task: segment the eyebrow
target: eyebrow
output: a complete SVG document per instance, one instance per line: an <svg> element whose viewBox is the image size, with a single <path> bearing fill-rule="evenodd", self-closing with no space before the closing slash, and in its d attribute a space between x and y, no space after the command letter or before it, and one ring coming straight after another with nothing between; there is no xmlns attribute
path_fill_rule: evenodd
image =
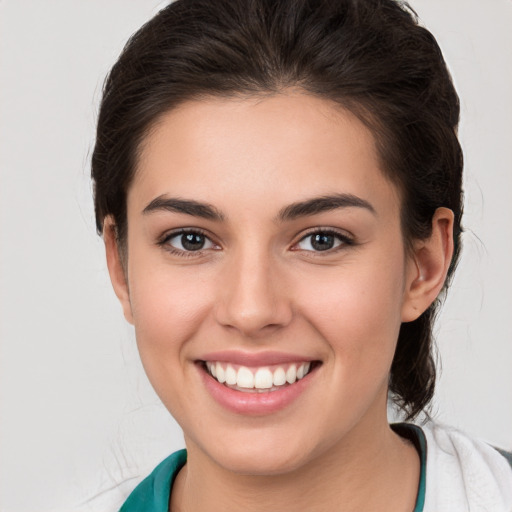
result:
<svg viewBox="0 0 512 512"><path fill-rule="evenodd" d="M151 213L159 211L165 211L181 213L210 220L223 221L225 218L223 214L213 206L209 204L187 199L171 198L164 196L159 196L150 202L144 209L142 213L145 215Z"/></svg>
<svg viewBox="0 0 512 512"><path fill-rule="evenodd" d="M334 194L309 199L291 204L281 209L276 218L277 221L283 222L338 209L355 207L365 209L376 215L375 209L368 201L351 194ZM187 199L173 198L162 195L152 200L143 210L144 215L159 211L166 211L185 214L210 220L219 221L224 221L226 217L222 212L210 204Z"/></svg>
<svg viewBox="0 0 512 512"><path fill-rule="evenodd" d="M342 208L348 208L353 207L366 209L376 216L376 211L372 205L367 201L352 194L333 194L310 199L294 203L282 209L277 216L277 220L282 221L287 221L296 219L300 217L309 216L317 214Z"/></svg>

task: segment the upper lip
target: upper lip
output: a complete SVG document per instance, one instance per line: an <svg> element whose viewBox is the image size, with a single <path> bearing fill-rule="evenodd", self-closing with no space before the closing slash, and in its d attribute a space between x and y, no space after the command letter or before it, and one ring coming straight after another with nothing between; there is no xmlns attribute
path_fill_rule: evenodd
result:
<svg viewBox="0 0 512 512"><path fill-rule="evenodd" d="M252 367L261 366L266 366L290 363L314 361L316 359L302 355L274 351L256 352L236 351L230 350L207 353L197 360L212 362L223 362Z"/></svg>

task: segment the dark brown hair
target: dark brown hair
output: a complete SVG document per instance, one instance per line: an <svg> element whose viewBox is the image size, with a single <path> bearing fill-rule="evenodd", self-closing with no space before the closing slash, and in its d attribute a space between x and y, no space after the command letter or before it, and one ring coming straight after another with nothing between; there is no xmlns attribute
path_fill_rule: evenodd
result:
<svg viewBox="0 0 512 512"><path fill-rule="evenodd" d="M106 80L98 121L97 138L92 160L97 229L101 234L105 215L113 216L121 247L126 243L126 195L134 176L141 144L150 129L163 114L184 101L200 97L273 94L292 87L335 102L352 112L371 129L377 143L383 171L402 193L402 228L406 244L430 236L433 213L440 206L451 208L455 215L455 252L449 272L450 279L458 258L462 208L462 154L456 133L459 117L459 101L440 50L432 34L419 25L414 12L404 3L386 0L177 0L159 13L132 36ZM402 324L390 377L390 394L410 419L422 411L432 398L435 384L435 366L432 354L432 328L437 301L415 321Z"/></svg>

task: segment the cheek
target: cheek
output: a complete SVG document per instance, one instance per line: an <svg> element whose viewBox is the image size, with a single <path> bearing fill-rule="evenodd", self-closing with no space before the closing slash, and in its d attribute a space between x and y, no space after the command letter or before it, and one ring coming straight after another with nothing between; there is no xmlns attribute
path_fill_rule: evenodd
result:
<svg viewBox="0 0 512 512"><path fill-rule="evenodd" d="M182 356L181 350L186 341L192 337L202 323L212 301L209 275L199 275L190 267L175 268L156 261L143 265L139 258L134 258L130 278L130 295L137 340L142 360L149 374L152 367L157 367L172 363Z"/></svg>
<svg viewBox="0 0 512 512"><path fill-rule="evenodd" d="M137 344L140 357L147 376L157 394L175 418L183 425L189 409L187 395L176 391L183 388L183 383L188 380L195 369L186 353L191 339L198 338L197 334L206 323L211 297L208 291L208 279L201 279L186 270L181 271L167 267L162 269L156 266L138 266L143 270L142 275L133 274L131 280L132 286L130 292ZM194 416L194 423L200 422L200 418Z"/></svg>
<svg viewBox="0 0 512 512"><path fill-rule="evenodd" d="M300 307L303 315L328 343L336 359L349 371L355 369L362 376L366 368L370 373L378 367L389 369L394 352L401 322L401 308L404 282L401 255L397 254L395 260L367 262L369 264L348 265L324 276L316 276L314 280L305 282L301 292L296 293L303 297Z"/></svg>

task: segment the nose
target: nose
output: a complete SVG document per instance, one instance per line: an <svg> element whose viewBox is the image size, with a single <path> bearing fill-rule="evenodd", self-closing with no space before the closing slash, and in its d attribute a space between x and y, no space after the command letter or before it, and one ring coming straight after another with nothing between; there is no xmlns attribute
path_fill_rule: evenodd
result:
<svg viewBox="0 0 512 512"><path fill-rule="evenodd" d="M236 330L245 337L256 338L265 336L289 324L293 314L291 302L288 296L286 283L283 274L279 269L279 263L273 260L271 255L262 250L256 251L247 250L242 254L234 255L224 269L219 286L218 302L216 308L216 321L225 327Z"/></svg>

